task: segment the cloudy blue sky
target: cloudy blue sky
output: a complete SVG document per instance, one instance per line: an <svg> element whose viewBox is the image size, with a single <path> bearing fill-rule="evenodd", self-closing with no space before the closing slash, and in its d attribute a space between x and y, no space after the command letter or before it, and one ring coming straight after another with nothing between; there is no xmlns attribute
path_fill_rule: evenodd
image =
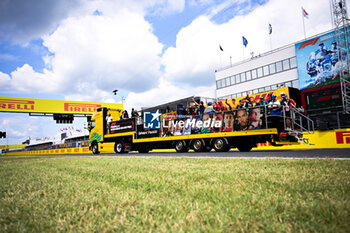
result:
<svg viewBox="0 0 350 233"><path fill-rule="evenodd" d="M306 33L309 36L332 29L329 0L253 0L249 1L239 0L80 0L0 0L0 96L106 102L120 102L124 96L126 108L157 105L169 101L194 95L215 97L215 69L228 65L232 55L232 61L237 62L248 56L253 50L255 54L266 52L270 49L268 30L268 22L273 26L273 32L271 36L273 49L303 39L301 8L302 5L311 16L305 21ZM14 144L29 138L54 136L63 126L55 124L51 118L30 117L26 114L11 114L1 113L0 118L0 131L7 131L9 144ZM242 34L248 39L248 47L243 51ZM76 128L83 128L83 120L76 120L74 124ZM120 90L116 97L111 93L114 89ZM225 51L219 51L219 43ZM7 144L4 140L0 139L0 144Z"/></svg>

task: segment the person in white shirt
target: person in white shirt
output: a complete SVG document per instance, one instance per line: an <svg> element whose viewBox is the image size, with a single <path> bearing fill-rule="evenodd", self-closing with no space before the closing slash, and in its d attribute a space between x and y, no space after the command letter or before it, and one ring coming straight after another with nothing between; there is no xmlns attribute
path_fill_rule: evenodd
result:
<svg viewBox="0 0 350 233"><path fill-rule="evenodd" d="M106 119L107 124L107 128L111 127L110 126L110 124L113 120L112 115L111 117L111 113L108 113Z"/></svg>
<svg viewBox="0 0 350 233"><path fill-rule="evenodd" d="M272 98L268 105L268 108L270 112L270 115L280 115L281 113L280 109L281 107L280 100L279 102L276 98L276 95L272 95Z"/></svg>

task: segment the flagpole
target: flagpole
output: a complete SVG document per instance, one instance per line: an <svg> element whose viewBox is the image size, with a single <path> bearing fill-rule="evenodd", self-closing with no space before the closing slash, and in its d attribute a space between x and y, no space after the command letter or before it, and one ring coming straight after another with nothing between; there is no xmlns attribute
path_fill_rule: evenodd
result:
<svg viewBox="0 0 350 233"><path fill-rule="evenodd" d="M271 34L269 34L270 42L270 49L272 52L272 47Z"/></svg>
<svg viewBox="0 0 350 233"><path fill-rule="evenodd" d="M306 39L305 25L304 20L304 15L303 10L304 10L302 7L302 13L303 25L304 39Z"/></svg>

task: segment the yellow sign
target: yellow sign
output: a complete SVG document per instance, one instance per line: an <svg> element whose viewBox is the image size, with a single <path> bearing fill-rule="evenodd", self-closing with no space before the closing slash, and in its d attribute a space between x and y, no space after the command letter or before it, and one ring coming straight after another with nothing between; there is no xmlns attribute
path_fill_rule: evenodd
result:
<svg viewBox="0 0 350 233"><path fill-rule="evenodd" d="M313 134L308 135L304 135L304 139L306 137L311 145L302 144L296 145L285 145L281 147L275 147L268 143L259 143L257 149L261 150L262 149L268 149L266 150L275 149L313 149L336 148L350 148L350 128L346 128L344 129L340 129L325 131L317 131Z"/></svg>
<svg viewBox="0 0 350 233"><path fill-rule="evenodd" d="M255 94L250 94L249 96L254 98L254 99L256 103L259 102L261 96L263 96L266 101L268 95L270 94L272 95L276 95L276 99L280 101L281 99L281 93L284 92L289 98L289 88L287 87L283 87L285 88L276 89L278 90L271 91ZM239 101L246 98L246 96L242 96L244 97L232 98L235 99L235 103L236 105L239 104ZM232 99L231 99L227 101L229 102L228 103L232 105Z"/></svg>
<svg viewBox="0 0 350 233"><path fill-rule="evenodd" d="M104 107L110 108L119 109L123 110L123 104L111 103L82 102L78 101L55 100L39 99L20 98L12 97L0 97L0 112L10 112L33 113L50 113L73 114L93 114L97 108Z"/></svg>
<svg viewBox="0 0 350 233"><path fill-rule="evenodd" d="M25 145L24 144L21 144L17 145L0 145L0 149L12 149L21 148L25 148Z"/></svg>

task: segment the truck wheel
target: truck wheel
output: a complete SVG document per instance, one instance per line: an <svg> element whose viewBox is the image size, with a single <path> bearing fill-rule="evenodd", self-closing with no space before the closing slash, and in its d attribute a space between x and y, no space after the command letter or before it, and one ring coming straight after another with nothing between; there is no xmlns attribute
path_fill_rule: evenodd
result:
<svg viewBox="0 0 350 233"><path fill-rule="evenodd" d="M92 144L92 153L95 154L99 154L100 153L98 149L98 144L95 140Z"/></svg>
<svg viewBox="0 0 350 233"><path fill-rule="evenodd" d="M175 150L180 153L181 152L188 152L189 149L186 145L185 141L181 140L180 141L176 141L175 144Z"/></svg>
<svg viewBox="0 0 350 233"><path fill-rule="evenodd" d="M205 148L205 145L204 140L200 139L196 139L196 141L195 139L192 145L195 152L203 152Z"/></svg>
<svg viewBox="0 0 350 233"><path fill-rule="evenodd" d="M214 142L213 147L216 152L227 152L229 150L229 146L227 140L224 138L216 138Z"/></svg>
<svg viewBox="0 0 350 233"><path fill-rule="evenodd" d="M125 147L123 142L121 141L117 142L115 144L115 152L120 154L121 153L125 153Z"/></svg>
<svg viewBox="0 0 350 233"><path fill-rule="evenodd" d="M250 150L254 147L253 146L252 144L240 144L242 145L238 145L237 147L240 152L247 152L252 151Z"/></svg>

